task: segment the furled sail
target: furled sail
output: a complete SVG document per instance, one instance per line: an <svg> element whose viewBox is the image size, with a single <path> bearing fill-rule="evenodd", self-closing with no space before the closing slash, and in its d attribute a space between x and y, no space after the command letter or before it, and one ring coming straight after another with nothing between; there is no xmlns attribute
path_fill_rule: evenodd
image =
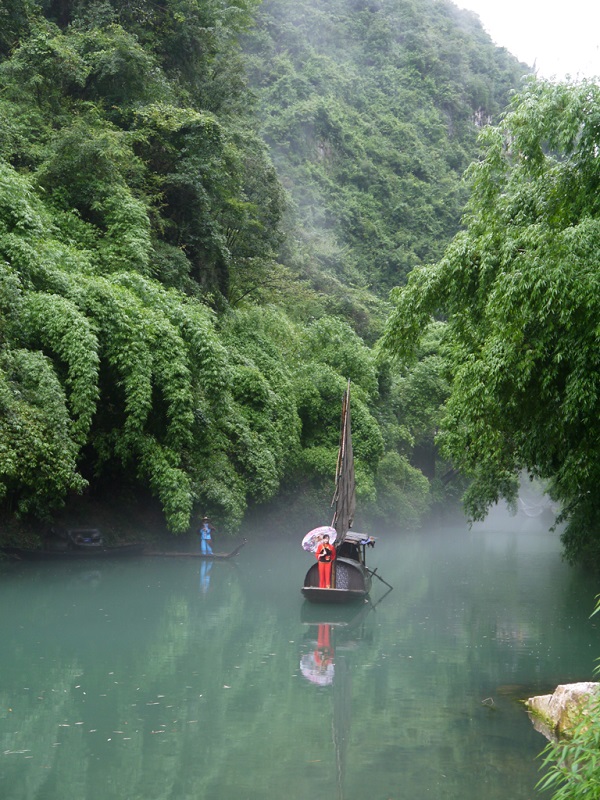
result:
<svg viewBox="0 0 600 800"><path fill-rule="evenodd" d="M340 436L340 442L336 472L335 491L332 503L335 509L332 525L336 530L336 545L339 546L352 526L355 510L355 480L351 428L350 395L350 380L343 397Z"/></svg>

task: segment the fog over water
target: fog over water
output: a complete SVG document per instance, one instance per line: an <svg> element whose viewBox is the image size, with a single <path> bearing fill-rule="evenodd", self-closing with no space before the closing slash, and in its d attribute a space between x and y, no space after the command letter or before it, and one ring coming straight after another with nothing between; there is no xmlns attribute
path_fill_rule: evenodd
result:
<svg viewBox="0 0 600 800"><path fill-rule="evenodd" d="M200 798L204 800L301 800L330 797L348 800L417 798L531 800L539 774L539 755L546 742L535 730L518 700L552 690L557 684L590 679L598 652L596 623L590 619L596 588L593 581L563 562L558 535L547 532L548 520L495 511L485 524L470 528L460 519L416 532L381 531L369 563L395 588L383 598L386 587L375 579L371 604L341 611L305 604L299 589L312 557L300 548L301 536L250 540L234 562L202 562L196 559L136 558L97 563L4 565L0 580L0 611L4 644L0 657L0 796L5 800Z"/></svg>

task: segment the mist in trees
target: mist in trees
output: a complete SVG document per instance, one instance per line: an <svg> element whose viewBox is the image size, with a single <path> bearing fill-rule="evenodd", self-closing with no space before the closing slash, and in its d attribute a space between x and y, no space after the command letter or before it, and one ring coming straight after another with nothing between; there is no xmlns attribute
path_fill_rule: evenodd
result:
<svg viewBox="0 0 600 800"><path fill-rule="evenodd" d="M476 135L482 121L496 117L525 68L493 45L474 17L445 4L332 4L324 9L296 4L183 0L129 3L17 0L1 8L0 64L0 498L4 520L53 519L83 491L90 502L114 498L154 498L170 531L186 531L198 513L210 513L224 529L236 531L250 507L291 501L327 507L337 444L339 401L347 378L354 382L358 490L365 512L384 521L400 516L413 525L445 490L439 480L439 458L433 439L448 390L435 338L425 345L417 368L404 369L378 357L374 346L388 314L387 291L422 260L437 258L457 229L465 193L459 175L477 153Z"/></svg>
<svg viewBox="0 0 600 800"><path fill-rule="evenodd" d="M447 242L456 233L467 194L461 175L477 152L476 139L480 124L497 118L526 69L505 51L495 47L475 17L449 3L395 1L370 3L335 0L326 4L285 0L266 0L258 10L257 25L244 35L243 42L251 85L258 97L262 133L285 186L291 194L297 225L291 232L321 282L324 275L345 285L369 287L379 297L401 282L414 266L440 257Z"/></svg>
<svg viewBox="0 0 600 800"><path fill-rule="evenodd" d="M484 157L472 165L468 174L471 191L463 232L457 235L438 264L413 271L406 287L395 291L395 307L383 342L386 349L409 359L432 314L444 317L443 349L450 388L437 441L446 455L471 481L465 500L470 516L479 520L500 497L515 502L521 472L547 482L551 496L563 506L559 520L568 523L563 536L567 557L597 568L600 563L600 516L596 490L599 476L598 445L598 335L600 316L597 257L599 247L598 152L599 87L596 83L560 84L532 80L512 101L510 110L499 126L487 128L482 138Z"/></svg>

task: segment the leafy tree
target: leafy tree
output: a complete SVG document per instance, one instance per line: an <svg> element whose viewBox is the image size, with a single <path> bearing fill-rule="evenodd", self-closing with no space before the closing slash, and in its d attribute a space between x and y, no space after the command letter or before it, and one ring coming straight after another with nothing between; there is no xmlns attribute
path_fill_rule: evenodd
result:
<svg viewBox="0 0 600 800"><path fill-rule="evenodd" d="M34 0L4 0L0 8L0 58L5 57L28 28L29 14L36 4Z"/></svg>
<svg viewBox="0 0 600 800"><path fill-rule="evenodd" d="M49 362L41 353L20 349L0 353L0 498L13 513L43 516L47 507L56 507L56 496L63 497L69 491L80 491L87 485L77 470L78 446L71 434L71 420L64 391Z"/></svg>
<svg viewBox="0 0 600 800"><path fill-rule="evenodd" d="M222 331L232 364L232 394L237 406L229 421L232 460L240 464L241 472L249 477L252 499L261 502L272 499L280 488L280 483L296 458L300 445L300 420L298 416L290 371L286 365L277 329L290 331L290 327L280 313L273 309L246 308L230 315L224 321Z"/></svg>
<svg viewBox="0 0 600 800"><path fill-rule="evenodd" d="M407 375L396 375L392 393L381 393L385 378L370 349L382 329L385 304L377 295L421 257L438 254L456 226L464 192L457 178L475 149L475 132L482 118L495 112L522 69L506 55L500 56L473 19L431 0L365 6L336 0L321 9L283 1L268 4L242 58L240 43L258 10L256 0L7 0L0 7L0 401L0 496L8 513L50 513L76 491L150 493L161 505L170 530L184 531L199 508L235 529L250 504L271 502L282 490L302 486L329 494L337 446L340 398L348 376L353 381L358 490L373 505L382 490L387 515L425 507L422 484L408 462L418 429L432 429L428 412L403 422L411 389ZM245 68L250 65L256 94L248 89ZM386 415L381 402L391 397L393 409Z"/></svg>
<svg viewBox="0 0 600 800"><path fill-rule="evenodd" d="M600 395L597 377L600 369L597 335L600 321L600 289L596 262L600 241L598 149L600 145L600 87L591 82L555 84L533 80L514 99L502 123L482 133L485 156L471 166L468 177L472 193L465 219L466 230L457 235L438 264L414 270L406 287L394 291L395 306L383 343L390 352L409 357L432 314L443 314L447 320L444 339L452 385L438 442L457 468L473 478L466 495L466 506L473 519L483 518L490 505L502 497L515 501L520 473L526 469L532 476L551 480L553 496L563 503L563 518L570 522L563 537L568 557L600 566L600 507L597 500L600 465L598 457Z"/></svg>
<svg viewBox="0 0 600 800"><path fill-rule="evenodd" d="M377 495L367 503L367 515L384 525L397 524L400 519L404 530L418 527L431 506L430 483L421 471L412 466L406 456L394 451L388 451L383 456L379 464L376 477Z"/></svg>
<svg viewBox="0 0 600 800"><path fill-rule="evenodd" d="M215 332L211 313L200 303L135 272L115 272L106 276L96 273L93 261L82 252L69 250L56 236L50 215L36 196L30 182L5 165L0 165L0 257L5 258L0 297L4 312L2 330L3 405L8 416L0 438L5 456L0 466L0 477L6 504L18 512L49 510L64 502L68 492L85 485L83 472L98 480L107 470L126 484L135 478L160 500L171 530L186 530L195 503L212 503L232 525L240 523L247 496L260 495L261 475L236 473L236 463L229 459L232 443L229 417L241 414L230 393L231 373L225 350ZM17 436L20 418L31 418L26 438ZM46 471L53 479L47 488L42 481ZM260 441L253 449L254 458L260 450ZM64 451L59 459L58 442Z"/></svg>
<svg viewBox="0 0 600 800"><path fill-rule="evenodd" d="M447 366L440 346L445 327L443 323L434 323L424 335L419 349L418 356L413 363L400 369L394 369L392 365L386 365L390 372L391 386L386 394L384 410L393 415L395 423L391 428L397 430L397 441L392 444L400 450L404 451L429 479L436 478L436 461L438 457L435 439L441 420L444 404L448 396L449 388L445 374Z"/></svg>
<svg viewBox="0 0 600 800"><path fill-rule="evenodd" d="M302 332L297 353L300 362L295 371L295 388L299 415L302 422L302 450L299 455L299 476L311 479L329 500L335 473L339 439L341 400L349 377L352 385L352 423L357 493L364 501L376 499L375 474L383 452L383 436L370 407L376 395L377 385L374 356L347 323L331 318L322 318L307 326Z"/></svg>

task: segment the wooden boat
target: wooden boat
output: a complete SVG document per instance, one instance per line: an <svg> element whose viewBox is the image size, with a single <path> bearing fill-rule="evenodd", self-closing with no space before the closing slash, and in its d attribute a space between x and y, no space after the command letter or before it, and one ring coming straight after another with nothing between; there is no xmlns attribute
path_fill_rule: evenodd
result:
<svg viewBox="0 0 600 800"><path fill-rule="evenodd" d="M310 567L305 577L302 592L305 598L311 602L326 603L348 603L365 601L371 589L372 581L372 574L366 565L365 552L367 547L373 542L372 538L360 533L348 532L341 545L337 539L337 557L334 563L334 586L329 589L319 588L319 574L317 561Z"/></svg>
<svg viewBox="0 0 600 800"><path fill-rule="evenodd" d="M332 572L332 588L320 588L318 562L314 563L306 574L301 592L307 600L314 603L343 603L364 602L368 597L371 587L373 573L366 567L366 548L375 544L374 538L366 534L351 531L355 509L355 483L351 428L350 397L350 380L343 395L340 437L335 483L335 491L332 504L335 508L331 529L335 529L335 544L337 555Z"/></svg>
<svg viewBox="0 0 600 800"><path fill-rule="evenodd" d="M79 560L143 555L145 556L195 558L211 560L223 560L230 559L237 555L246 543L246 538L232 552L224 553L203 554L199 552L188 552L166 551L159 552L147 551L145 543L134 543L110 546L104 544L103 538L98 529L77 528L69 530L51 539L48 547L38 549L9 546L0 547L0 552L21 560L66 560L70 559Z"/></svg>
<svg viewBox="0 0 600 800"><path fill-rule="evenodd" d="M106 545L99 529L95 528L74 528L61 531L51 530L46 540L46 546L38 549L9 546L0 547L0 551L19 560L51 561L60 560L80 560L142 555L144 548L144 543L132 543L117 545Z"/></svg>
<svg viewBox="0 0 600 800"><path fill-rule="evenodd" d="M126 557L142 555L144 550L144 543L132 543L121 545L109 546L69 547L62 549L31 549L8 546L1 547L0 551L6 555L22 560L48 561L67 560L93 560L105 558Z"/></svg>
<svg viewBox="0 0 600 800"><path fill-rule="evenodd" d="M226 560L235 557L245 545L248 540L244 539L239 546L230 552L226 553L218 553L206 554L199 552L162 551L147 551L143 554L149 556L162 557L196 558L208 560Z"/></svg>

